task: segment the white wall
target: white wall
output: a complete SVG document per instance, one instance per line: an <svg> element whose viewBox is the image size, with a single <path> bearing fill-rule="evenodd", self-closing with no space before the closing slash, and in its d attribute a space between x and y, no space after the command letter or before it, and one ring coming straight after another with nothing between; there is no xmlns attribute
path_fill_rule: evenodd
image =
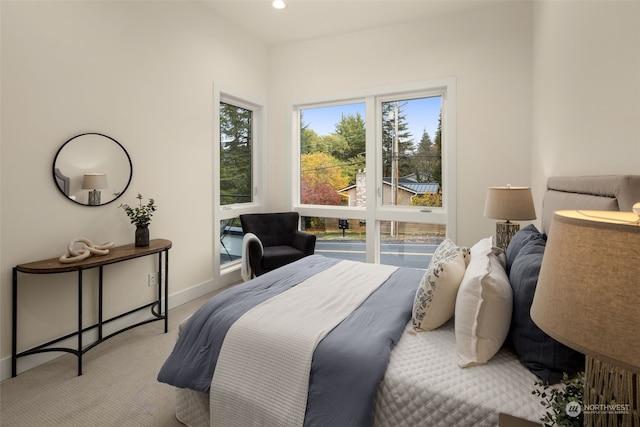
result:
<svg viewBox="0 0 640 427"><path fill-rule="evenodd" d="M457 81L457 150L458 154L457 173L458 192L457 209L457 236L460 244L470 244L494 232L494 221L483 218L483 208L487 187L494 185L528 185L530 181L531 119L531 94L532 26L531 5L523 2L496 5L491 3L470 13L419 21L334 37L278 46L270 50L269 96L270 114L270 141L275 149L269 149L269 161L272 166L282 161L282 152L290 153L291 137L286 118L293 103L325 97L350 95L354 92L454 76ZM285 209L289 203L288 182L296 179L287 173L290 168L271 169L270 180L270 200L274 209Z"/></svg>
<svg viewBox="0 0 640 427"><path fill-rule="evenodd" d="M261 42L248 38L197 2L1 2L1 7L2 100L1 227L0 293L2 378L6 376L7 361L11 352L11 268L17 264L62 255L72 237L86 237L99 244L110 240L122 245L133 242L134 230L118 203L136 203L135 194L156 198L158 210L150 226L151 238L166 238L174 241L170 256L170 294L176 295L194 288L212 290L214 242L212 238L213 82L263 100L267 93L267 49ZM65 199L53 184L51 166L57 150L68 138L83 132L100 132L115 138L127 149L133 161L133 179L127 193L116 202L99 208L82 207ZM42 276L20 275L20 343L22 349L74 330L76 324L75 275ZM105 268L107 316L149 301L147 274L155 269L150 257ZM95 320L95 296L86 284L86 322ZM87 272L84 280L95 285L95 272Z"/></svg>
<svg viewBox="0 0 640 427"><path fill-rule="evenodd" d="M541 200L547 177L555 175L630 174L640 174L640 1L595 1L591 2L549 1L535 3L534 25L533 138L532 181L537 199Z"/></svg>

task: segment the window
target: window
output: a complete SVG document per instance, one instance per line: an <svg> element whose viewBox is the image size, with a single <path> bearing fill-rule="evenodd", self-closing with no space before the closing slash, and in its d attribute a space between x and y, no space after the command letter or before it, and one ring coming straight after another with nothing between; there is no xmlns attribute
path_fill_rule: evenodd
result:
<svg viewBox="0 0 640 427"><path fill-rule="evenodd" d="M241 260L242 256L242 245L243 235L242 228L239 217L221 220L219 223L220 237L220 264L222 265L232 263Z"/></svg>
<svg viewBox="0 0 640 427"><path fill-rule="evenodd" d="M443 240L446 234L446 225L420 222L380 221L380 263L384 264L407 267L420 268L427 268L435 249Z"/></svg>
<svg viewBox="0 0 640 427"><path fill-rule="evenodd" d="M317 235L316 252L344 259L365 258L370 262L426 268L435 247L447 236L455 240L455 84L451 78L396 92L367 94L348 102L319 101L294 107L299 125L298 177L294 205L304 218L307 230Z"/></svg>
<svg viewBox="0 0 640 427"><path fill-rule="evenodd" d="M381 102L382 144L382 201L383 205L406 206L441 206L442 163L440 114L442 105L441 96L434 96L410 99Z"/></svg>
<svg viewBox="0 0 640 427"><path fill-rule="evenodd" d="M225 205L252 202L252 177L253 113L250 109L224 102L220 102L220 176L219 180L220 186L220 205Z"/></svg>
<svg viewBox="0 0 640 427"><path fill-rule="evenodd" d="M366 155L365 122L365 103L355 103L339 105L307 108L300 110L300 198L301 204L322 205L349 205L349 189L355 188L357 172L365 168Z"/></svg>
<svg viewBox="0 0 640 427"><path fill-rule="evenodd" d="M366 236L366 224L358 219L321 217L311 217L301 216L301 224L303 231L316 235L316 240L315 253L323 255L330 258L344 259L364 262L366 259L366 248L365 244Z"/></svg>
<svg viewBox="0 0 640 427"><path fill-rule="evenodd" d="M214 280L221 285L228 284L238 280L242 245L242 233L239 216L244 213L258 212L262 209L260 184L264 181L262 173L260 140L264 130L262 123L263 109L259 103L248 101L219 91L214 86L214 123L215 127L213 165L214 177L213 187L214 219L213 232L215 245L214 256Z"/></svg>

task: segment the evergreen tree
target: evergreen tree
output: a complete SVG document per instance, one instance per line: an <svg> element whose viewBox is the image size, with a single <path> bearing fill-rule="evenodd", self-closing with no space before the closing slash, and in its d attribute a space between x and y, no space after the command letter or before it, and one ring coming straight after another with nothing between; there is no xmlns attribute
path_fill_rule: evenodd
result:
<svg viewBox="0 0 640 427"><path fill-rule="evenodd" d="M224 205L251 201L251 190L252 186L251 175L252 132L252 111L225 103L220 102L220 203Z"/></svg>
<svg viewBox="0 0 640 427"><path fill-rule="evenodd" d="M309 128L309 124L304 122L303 115L303 111L300 111L300 140L301 154L307 154L315 151L314 148L314 144L318 137L317 133L313 130Z"/></svg>
<svg viewBox="0 0 640 427"><path fill-rule="evenodd" d="M339 137L342 144L338 146L337 141L334 144L334 150L332 154L335 158L340 159L344 176L348 177L348 185L355 184L357 171L366 167L365 155L366 147L366 124L359 112L354 115L342 115L340 122L335 125L335 137Z"/></svg>
<svg viewBox="0 0 640 427"><path fill-rule="evenodd" d="M415 171L414 160L414 142L411 134L408 129L406 118L402 111L402 109L406 103L395 101L382 103L382 140L383 162L383 177L392 177L393 152L396 133L396 120L395 116L396 102L398 107L397 127L398 149L398 176L403 176L411 174Z"/></svg>
<svg viewBox="0 0 640 427"><path fill-rule="evenodd" d="M430 181L439 183L441 186L441 191L443 191L442 188L442 115L440 111L438 124L434 144L435 157L433 159L432 164L430 172L432 176Z"/></svg>
<svg viewBox="0 0 640 427"><path fill-rule="evenodd" d="M427 182L431 181L430 163L433 152L433 143L426 129L424 128L422 136L416 150L416 160L415 164L416 168L416 177L418 182Z"/></svg>
<svg viewBox="0 0 640 427"><path fill-rule="evenodd" d="M343 136L333 133L334 134L319 136L317 139L316 144L316 150L313 152L322 152L328 154L337 159L342 161L346 159L344 154L349 151L349 145L347 141Z"/></svg>
<svg viewBox="0 0 640 427"><path fill-rule="evenodd" d="M341 136L345 142L345 146L335 148L339 149L331 153L335 157L341 160L347 161L352 158L366 151L366 141L365 137L366 131L365 126L365 122L359 112L355 116L351 115L342 115L340 122L335 125L335 134ZM339 150L344 150L340 154Z"/></svg>

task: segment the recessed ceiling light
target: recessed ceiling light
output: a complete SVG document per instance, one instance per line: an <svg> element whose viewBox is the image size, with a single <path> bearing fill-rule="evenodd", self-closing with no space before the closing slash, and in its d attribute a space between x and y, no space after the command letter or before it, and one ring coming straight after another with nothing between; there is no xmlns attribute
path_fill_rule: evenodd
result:
<svg viewBox="0 0 640 427"><path fill-rule="evenodd" d="M285 2L282 0L275 0L272 2L272 6L277 9L284 9L286 6Z"/></svg>

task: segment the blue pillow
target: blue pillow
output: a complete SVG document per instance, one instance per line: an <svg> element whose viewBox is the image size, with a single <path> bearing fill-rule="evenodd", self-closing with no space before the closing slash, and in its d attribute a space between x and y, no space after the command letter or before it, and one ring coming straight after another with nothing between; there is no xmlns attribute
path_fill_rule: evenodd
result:
<svg viewBox="0 0 640 427"><path fill-rule="evenodd" d="M580 371L584 370L584 355L556 341L540 329L532 320L530 316L530 309L535 291L546 243L545 235L529 235L528 240L522 247L513 261L509 275L514 297L513 309L509 339L520 361L530 370L540 378L543 383L551 384L560 382L565 371L571 377Z"/></svg>
<svg viewBox="0 0 640 427"><path fill-rule="evenodd" d="M507 248L506 255L506 270L509 274L512 265L518 254L527 242L533 238L536 238L542 236L546 239L545 235L541 234L532 223L524 228L519 230L512 238Z"/></svg>

